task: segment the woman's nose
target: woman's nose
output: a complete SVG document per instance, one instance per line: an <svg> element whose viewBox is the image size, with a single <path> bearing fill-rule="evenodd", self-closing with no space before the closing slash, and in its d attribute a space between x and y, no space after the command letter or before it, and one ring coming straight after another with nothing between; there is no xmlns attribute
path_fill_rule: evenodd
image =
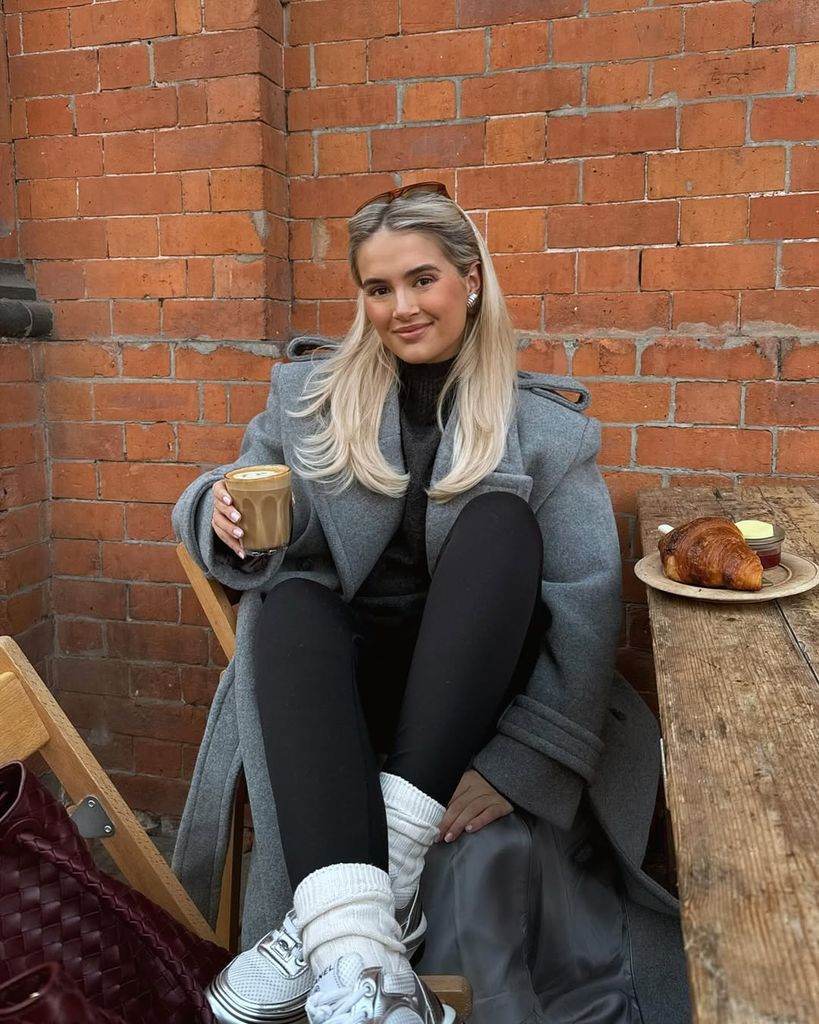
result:
<svg viewBox="0 0 819 1024"><path fill-rule="evenodd" d="M398 288L395 293L394 315L397 317L405 317L413 315L418 309L417 302L414 295L410 289Z"/></svg>

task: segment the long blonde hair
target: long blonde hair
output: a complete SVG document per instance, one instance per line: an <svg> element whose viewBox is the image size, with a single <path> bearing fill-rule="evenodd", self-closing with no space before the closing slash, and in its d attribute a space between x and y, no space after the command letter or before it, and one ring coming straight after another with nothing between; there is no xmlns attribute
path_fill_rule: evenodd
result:
<svg viewBox="0 0 819 1024"><path fill-rule="evenodd" d="M496 467L502 458L515 395L515 335L488 250L474 223L452 199L432 193L415 192L388 203L373 202L357 213L349 222L349 261L354 279L361 289L357 258L361 245L378 230L426 234L437 243L443 254L464 277L476 263L481 266L482 286L476 310L468 313L463 340L438 401L438 424L443 430L443 409L448 392L455 390L453 414L457 417L452 461L446 475L428 492L430 499L444 503L473 486ZM355 479L372 491L395 497L405 493L409 477L387 464L377 441L386 397L398 378L396 357L383 344L364 312L363 292L359 291L355 318L339 349L311 373L302 397L303 407L290 415L302 417L316 416L320 427L297 448L298 470L306 478L327 481L341 491Z"/></svg>

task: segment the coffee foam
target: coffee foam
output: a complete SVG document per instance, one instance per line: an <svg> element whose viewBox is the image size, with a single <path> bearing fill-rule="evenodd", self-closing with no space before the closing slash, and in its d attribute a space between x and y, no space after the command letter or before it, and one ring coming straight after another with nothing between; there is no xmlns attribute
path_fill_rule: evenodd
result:
<svg viewBox="0 0 819 1024"><path fill-rule="evenodd" d="M231 474L231 478L237 480L252 480L272 478L282 475L283 470L259 469L257 470L240 470Z"/></svg>

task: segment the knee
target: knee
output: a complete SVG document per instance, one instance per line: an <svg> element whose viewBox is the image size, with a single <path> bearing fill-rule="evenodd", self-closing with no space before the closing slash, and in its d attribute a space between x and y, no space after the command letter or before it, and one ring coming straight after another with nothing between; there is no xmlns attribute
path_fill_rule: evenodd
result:
<svg viewBox="0 0 819 1024"><path fill-rule="evenodd" d="M526 501L517 494L501 491L494 491L479 495L471 500L460 513L454 527L478 536L485 542L518 548L523 547L529 555L537 554L539 561L542 554L542 539L535 515Z"/></svg>
<svg viewBox="0 0 819 1024"><path fill-rule="evenodd" d="M333 610L338 601L338 597L326 587L312 580L298 577L292 577L278 584L264 596L259 622L264 628L265 633L272 629L279 632L284 630L290 633L294 630L298 631L301 624L308 626L317 612Z"/></svg>

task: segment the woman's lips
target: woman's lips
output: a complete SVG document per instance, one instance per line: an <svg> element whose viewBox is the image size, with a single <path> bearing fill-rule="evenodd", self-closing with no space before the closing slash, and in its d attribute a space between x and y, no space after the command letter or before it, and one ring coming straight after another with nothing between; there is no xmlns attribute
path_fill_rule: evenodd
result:
<svg viewBox="0 0 819 1024"><path fill-rule="evenodd" d="M395 335L396 334L404 340L415 340L425 333L430 324L426 323L412 326L394 331Z"/></svg>

